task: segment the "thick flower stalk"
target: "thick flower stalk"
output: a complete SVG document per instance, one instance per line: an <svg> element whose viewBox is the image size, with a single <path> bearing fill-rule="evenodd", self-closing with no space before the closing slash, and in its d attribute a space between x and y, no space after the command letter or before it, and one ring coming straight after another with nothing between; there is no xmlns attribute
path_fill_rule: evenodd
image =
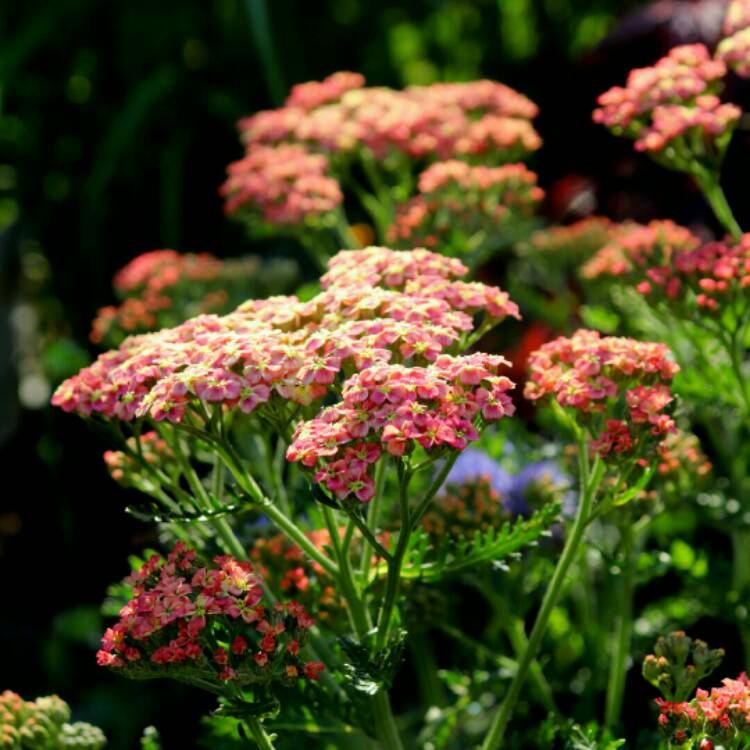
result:
<svg viewBox="0 0 750 750"><path fill-rule="evenodd" d="M721 59L713 58L703 44L677 46L652 66L631 71L625 87L613 87L598 98L599 108L593 112L593 120L608 127L613 133L634 139L636 150L647 152L662 165L693 175L721 224L736 237L741 233L719 184L719 172L732 134L740 119L741 109L734 104L722 103L719 97L727 67Z"/></svg>
<svg viewBox="0 0 750 750"><path fill-rule="evenodd" d="M628 500L628 481L633 470L643 469L646 482L658 447L676 427L666 410L672 400L669 383L679 369L669 356L669 351L663 344L640 342L628 338L602 337L595 331L581 330L569 338L562 337L546 344L530 356L525 396L531 400L550 404L576 434L579 469L579 499L575 519L537 615L524 652L520 657L517 671L482 745L482 750L496 750L500 748L521 691L540 648L552 612L562 593L569 569L576 557L587 526L595 517ZM614 471L605 493L596 503L608 465ZM593 463L589 457L590 448L595 453ZM620 661L626 657L620 650Z"/></svg>
<svg viewBox="0 0 750 750"><path fill-rule="evenodd" d="M115 275L113 283L117 296L123 301L119 304L101 308L92 324L90 337L93 343L116 347L128 336L155 330L177 324L199 313L227 313L258 286L258 278L262 276L269 289L280 288L292 274L288 264L273 262L262 265L258 258L248 257L223 261L208 253L192 254L181 254L173 250L154 250L137 256Z"/></svg>
<svg viewBox="0 0 750 750"><path fill-rule="evenodd" d="M229 556L215 557L211 565L199 565L195 551L178 542L165 559L155 555L124 581L133 587L133 598L121 609L119 622L105 632L96 662L127 676L139 679L165 677L185 682L229 698L243 698L242 688L252 689L254 700L265 700L272 696L273 684L293 685L300 679L317 680L324 666L318 662L302 660L301 654L314 621L299 602L293 601L264 604L263 581L249 562L241 562Z"/></svg>
<svg viewBox="0 0 750 750"><path fill-rule="evenodd" d="M524 233L537 206L544 196L543 190L538 187L536 175L521 164L509 164L498 167L472 166L457 159L433 164L420 174L418 185L418 195L397 206L395 223L388 229L387 240L398 246L411 246L439 247L451 254L469 257L473 260L500 247L510 245L517 234Z"/></svg>
<svg viewBox="0 0 750 750"><path fill-rule="evenodd" d="M36 750L102 750L107 743L106 737L98 727L84 722L76 722L70 723L71 711L67 703L55 695L40 697L33 701L27 701L15 692L6 689L0 696L0 747L4 750L26 750L32 748Z"/></svg>

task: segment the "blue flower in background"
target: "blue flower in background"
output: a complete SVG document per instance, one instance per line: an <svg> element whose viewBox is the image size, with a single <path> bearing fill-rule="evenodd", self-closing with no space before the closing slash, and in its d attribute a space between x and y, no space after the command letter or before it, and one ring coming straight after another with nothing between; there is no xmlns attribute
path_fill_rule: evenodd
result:
<svg viewBox="0 0 750 750"><path fill-rule="evenodd" d="M459 485L474 481L480 478L488 479L491 487L506 499L512 490L513 484L513 477L496 461L482 451L472 448L467 448L458 458L448 474L446 480L446 484L454 484Z"/></svg>
<svg viewBox="0 0 750 750"><path fill-rule="evenodd" d="M469 447L459 457L446 478L446 484L464 484L482 478L489 480L490 486L499 493L508 512L514 515L528 515L531 511L528 501L529 492L533 486L542 484L563 490L571 486L571 479L559 467L555 461L547 459L526 464L518 474L512 475L507 471L494 459L482 451ZM566 514L570 511L569 506L574 500L574 493L565 492L563 509Z"/></svg>

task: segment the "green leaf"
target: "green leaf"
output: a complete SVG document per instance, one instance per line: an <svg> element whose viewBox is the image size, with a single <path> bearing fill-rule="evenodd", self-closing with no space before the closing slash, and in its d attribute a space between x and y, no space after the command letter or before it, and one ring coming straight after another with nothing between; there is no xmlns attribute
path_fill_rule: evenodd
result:
<svg viewBox="0 0 750 750"><path fill-rule="evenodd" d="M418 532L413 535L401 574L404 578L417 579L427 582L434 582L448 575L458 574L483 565L492 564L499 565L504 560L519 553L523 548L534 545L540 537L546 534L558 518L560 507L559 503L552 503L543 507L527 519L519 519L514 523L507 521L500 527L478 532L470 538L462 537L448 541L438 549L434 549L426 532Z"/></svg>
<svg viewBox="0 0 750 750"><path fill-rule="evenodd" d="M349 658L349 662L342 666L347 680L354 689L368 695L374 695L383 689L389 689L402 662L406 639L406 631L400 630L384 648L378 651L373 656L367 646L359 643L347 636L343 637L339 641L342 648Z"/></svg>

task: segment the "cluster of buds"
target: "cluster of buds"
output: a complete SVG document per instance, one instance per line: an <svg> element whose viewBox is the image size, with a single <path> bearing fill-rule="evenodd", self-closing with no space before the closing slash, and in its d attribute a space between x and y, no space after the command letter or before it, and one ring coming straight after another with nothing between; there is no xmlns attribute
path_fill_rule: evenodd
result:
<svg viewBox="0 0 750 750"><path fill-rule="evenodd" d="M119 622L105 632L97 658L98 663L133 678L168 677L224 694L226 685L269 687L272 683L293 684L301 678L317 680L324 666L318 662L301 660L301 652L314 622L301 603L293 600L268 606L263 605L263 582L250 563L227 556L216 557L211 565L199 566L195 551L178 542L165 560L156 554L124 581L133 588L133 598L121 609Z"/></svg>
<svg viewBox="0 0 750 750"><path fill-rule="evenodd" d="M568 225L551 227L534 231L528 239L518 245L519 253L533 261L545 264L570 265L579 266L607 244L618 227L606 217L590 216Z"/></svg>
<svg viewBox="0 0 750 750"><path fill-rule="evenodd" d="M515 385L499 371L509 364L503 357L478 353L459 357L441 355L428 367L405 367L401 365L373 366L351 377L344 385L340 403L324 409L314 419L299 424L287 453L287 458L315 470L315 480L323 485L340 500L353 495L363 503L372 499L375 489L373 466L384 453L394 456L409 454L418 445L432 455L451 450L460 451L479 436L476 426L514 414L514 406L508 393Z"/></svg>
<svg viewBox="0 0 750 750"><path fill-rule="evenodd" d="M716 53L717 58L721 60L741 77L746 78L750 77L750 2L746 0L731 0L725 17L723 31L724 37L719 44Z"/></svg>
<svg viewBox="0 0 750 750"><path fill-rule="evenodd" d="M219 191L226 199L225 210L228 215L239 215L247 221L285 227L319 226L329 224L335 219L334 213L344 200L338 181L328 174L329 168L328 160L324 155L310 153L302 146L295 144L272 146L252 143L243 159L229 165L227 179Z"/></svg>
<svg viewBox="0 0 750 750"><path fill-rule="evenodd" d="M697 750L718 750L722 748L745 748L750 740L750 681L743 672L737 679L723 679L721 685L710 690L696 689L699 682L718 667L724 655L723 649L710 649L703 641L690 639L682 630L658 640L654 653L645 658L642 669L644 677L663 694L655 701L659 711L658 723L661 731L669 740L670 746L687 747Z"/></svg>
<svg viewBox="0 0 750 750"><path fill-rule="evenodd" d="M208 253L192 254L181 254L173 250L156 250L139 255L119 271L114 278L115 292L122 301L119 305L101 308L93 322L90 337L95 344L118 345L128 335L147 332L176 324L199 313L226 313L255 287L254 279L260 271L259 261L252 257L223 261Z"/></svg>
<svg viewBox="0 0 750 750"><path fill-rule="evenodd" d="M680 367L670 358L668 347L658 343L642 342L622 337L602 337L595 331L579 330L570 338L561 337L544 345L529 357L529 376L524 395L531 400L550 399L566 410L579 427L585 428L593 439L592 447L604 458L616 461L634 456L641 460L650 455L676 427L666 410L673 400L669 383Z"/></svg>
<svg viewBox="0 0 750 750"><path fill-rule="evenodd" d="M419 194L397 207L396 219L388 231L388 239L396 245L411 247L415 245L447 248L455 254L467 254L479 251L483 246L512 241L513 230L519 231L544 196L544 192L537 184L537 176L522 164L508 164L498 167L472 166L457 159L432 164L420 176L418 186Z"/></svg>
<svg viewBox="0 0 750 750"><path fill-rule="evenodd" d="M690 172L695 159L713 167L718 165L741 114L740 108L732 104L722 104L717 96L721 90L721 81L726 73L726 64L720 59L714 59L703 44L677 46L653 66L631 70L625 87L613 87L598 98L599 108L594 111L593 120L604 125L615 133L635 139L635 149L657 155L674 168Z"/></svg>
<svg viewBox="0 0 750 750"><path fill-rule="evenodd" d="M724 657L724 649L711 649L704 641L687 636L684 631L676 631L666 636L659 637L652 653L646 656L642 665L642 673L645 679L659 690L665 700L672 701L685 701L696 688L700 681L716 669Z"/></svg>
<svg viewBox="0 0 750 750"><path fill-rule="evenodd" d="M352 156L364 148L377 160L399 155L412 159L436 158L440 159L482 157L483 161L512 162L541 146L541 140L529 122L538 114L536 104L514 90L497 82L445 83L411 88L401 91L384 88L365 88L362 77L349 73L338 73L322 82L313 82L296 87L282 108L258 113L241 121L239 125L243 141L248 145L259 143L276 145L284 143L302 144L310 150L330 155L339 159Z"/></svg>
<svg viewBox="0 0 750 750"><path fill-rule="evenodd" d="M447 480L442 490L435 498L429 510L423 517L422 523L425 530L435 542L451 537L463 537L470 538L491 528L495 528L505 519L510 517L504 497L493 486L490 475L479 475L472 480L459 483Z"/></svg>
<svg viewBox="0 0 750 750"><path fill-rule="evenodd" d="M26 701L17 693L7 690L0 694L0 747L4 750L100 750L105 746L107 741L103 733L99 728L84 722L68 723L72 713L67 703L55 695L40 697L33 701Z"/></svg>
<svg viewBox="0 0 750 750"><path fill-rule="evenodd" d="M391 362L419 365L433 362L446 350L463 348L478 316L484 329L518 313L516 305L499 289L482 284L450 280L460 269L427 252L397 253L381 247L353 253L356 259L363 253L371 259L371 268L379 268L384 284L402 274L404 289L388 289L350 280L352 275L343 272L350 256L344 251L332 261L326 290L305 303L292 296L249 301L225 317L201 316L174 328L125 340L119 349L102 354L96 362L62 384L53 397L53 404L81 415L131 422L142 418L179 424L189 416L192 430L210 427L210 413L230 409L245 413L256 412L275 427L286 427L294 404L305 406L340 391L341 386L352 373ZM430 269L429 277L410 270L412 260L416 268Z"/></svg>

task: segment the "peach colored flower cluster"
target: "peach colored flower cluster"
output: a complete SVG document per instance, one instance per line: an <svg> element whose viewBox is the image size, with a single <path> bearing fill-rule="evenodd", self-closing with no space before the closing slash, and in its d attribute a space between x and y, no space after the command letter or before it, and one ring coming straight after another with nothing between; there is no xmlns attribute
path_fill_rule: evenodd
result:
<svg viewBox="0 0 750 750"><path fill-rule="evenodd" d="M215 557L211 566L199 566L195 551L178 542L165 559L155 555L125 581L133 587L133 598L121 609L119 622L105 631L97 658L98 663L134 677L166 676L190 682L218 685L229 680L241 684L280 682L290 685L303 677L316 680L324 666L317 662L301 662L300 652L314 623L300 603L292 601L266 606L262 604L263 594L262 581L249 562L241 562L230 556Z"/></svg>
<svg viewBox="0 0 750 750"><path fill-rule="evenodd" d="M743 235L739 241L726 240L703 243L686 229L666 222L653 222L649 226L619 237L596 254L582 270L584 276L590 278L608 275L623 277L651 301L667 301L673 309L688 315L695 309L718 314L722 309L722 303L733 304L750 285L750 234Z"/></svg>
<svg viewBox="0 0 750 750"><path fill-rule="evenodd" d="M230 296L229 292L241 285L247 284L258 269L257 259L246 258L223 261L208 253L192 254L181 254L173 250L155 250L138 255L116 274L113 281L116 292L123 300L121 304L101 308L92 324L90 339L97 344L117 344L128 335L151 330L178 322L183 314L189 316L201 312L208 313L226 311Z"/></svg>
<svg viewBox="0 0 750 750"><path fill-rule="evenodd" d="M515 385L499 371L510 364L502 357L478 353L459 357L441 355L428 367L405 367L401 365L376 365L354 375L345 383L340 403L324 409L314 419L299 423L286 457L316 470L315 479L341 500L354 494L362 503L372 499L375 489L373 467L383 452L396 456L411 452L417 444L429 452L438 452L444 449L462 451L470 442L478 439L477 422L491 422L513 414L514 406L508 393Z"/></svg>
<svg viewBox="0 0 750 750"><path fill-rule="evenodd" d="M294 226L313 221L322 221L341 205L343 197L338 181L327 174L329 167L327 158L323 155L310 153L301 146L294 144L282 144L275 147L252 143L243 159L229 165L227 179L220 189L220 194L226 197L225 210L227 214L240 214L249 219L256 218L269 224L283 226Z"/></svg>
<svg viewBox="0 0 750 750"><path fill-rule="evenodd" d="M386 248L372 248L362 251L342 252L332 260L327 289L305 303L292 296L249 301L228 316L199 316L171 329L127 339L119 348L103 354L94 363L60 385L52 399L54 405L79 414L128 421L146 417L178 423L188 419L192 428L203 428L214 406L259 413L278 427L279 414L287 414L289 404L307 405L329 394L336 394L351 373L390 362L418 365L435 361L443 352L458 347L473 328L474 316L481 314L491 324L519 314L516 306L500 288L449 279L462 268L426 251L396 253ZM351 280L351 274L341 274L353 258L365 258L382 273L382 281L392 281L400 275L407 281L402 291ZM431 272L426 277L411 269L411 264Z"/></svg>
<svg viewBox="0 0 750 750"><path fill-rule="evenodd" d="M727 10L723 28L724 38L720 42L715 55L740 76L745 78L750 77L750 2L746 0L732 0Z"/></svg>
<svg viewBox="0 0 750 750"><path fill-rule="evenodd" d="M399 245L412 246L416 244L433 247L443 244L459 245L482 232L489 236L496 235L511 222L530 217L545 193L537 184L537 176L522 164L508 164L498 167L472 166L457 159L434 163L419 176L419 194L397 207L396 219L388 231L388 240Z"/></svg>
<svg viewBox="0 0 750 750"><path fill-rule="evenodd" d="M619 337L602 337L598 332L581 329L569 338L561 337L544 345L529 357L529 376L524 395L531 400L553 399L562 407L571 409L577 423L588 430L593 440L592 447L603 457L617 459L620 455L644 457L677 428L666 410L673 400L668 384L680 368L670 357L669 349L662 344ZM623 420L616 409L620 401L624 401L629 419Z"/></svg>
<svg viewBox="0 0 750 750"><path fill-rule="evenodd" d="M582 278L593 279L609 276L623 276L637 269L641 269L656 264L668 265L678 253L698 247L700 239L689 230L669 220L653 220L646 225L630 222L613 226L610 232L611 239L581 267Z"/></svg>
<svg viewBox="0 0 750 750"><path fill-rule="evenodd" d="M537 107L528 99L511 88L492 81L478 81L467 83L447 83L408 88L402 91L385 88L354 87L354 74L342 74L347 77L347 87L325 82L304 84L311 95L292 95L283 108L258 113L241 121L239 125L243 140L248 145L257 143L276 144L287 142L304 144L312 150L338 156L351 154L365 147L379 160L395 153L412 159L480 156L509 162L540 147L541 140L529 121L537 115ZM317 92L324 90L328 93L320 97ZM307 103L315 101L317 105L311 108Z"/></svg>
<svg viewBox="0 0 750 750"><path fill-rule="evenodd" d="M624 134L635 139L636 150L661 153L669 146L679 147L685 135L696 133L708 146L732 130L739 120L742 111L733 104L722 104L718 97L721 87L721 80L726 73L726 65L722 60L713 58L702 43L675 47L654 65L630 71L625 87L615 86L598 97L599 107L593 113L593 120L611 129L617 134Z"/></svg>

